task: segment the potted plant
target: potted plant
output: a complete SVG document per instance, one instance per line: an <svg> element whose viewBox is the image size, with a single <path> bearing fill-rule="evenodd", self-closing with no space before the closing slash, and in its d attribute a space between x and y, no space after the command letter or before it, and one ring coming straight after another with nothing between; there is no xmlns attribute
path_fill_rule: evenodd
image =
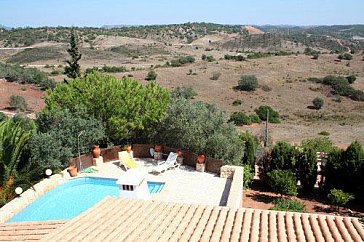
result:
<svg viewBox="0 0 364 242"><path fill-rule="evenodd" d="M92 152L94 158L99 158L101 153L101 148L100 150L99 145L95 144L93 147Z"/></svg>
<svg viewBox="0 0 364 242"><path fill-rule="evenodd" d="M159 144L156 144L154 148L155 152L161 152L162 148L163 147Z"/></svg>
<svg viewBox="0 0 364 242"><path fill-rule="evenodd" d="M67 170L69 173L71 177L73 177L77 176L77 173L78 171L76 163L73 161L71 161L69 165L69 168Z"/></svg>
<svg viewBox="0 0 364 242"><path fill-rule="evenodd" d="M176 151L177 157L177 164L178 162L181 166L183 163L183 156L182 151L183 150L179 149Z"/></svg>
<svg viewBox="0 0 364 242"><path fill-rule="evenodd" d="M203 164L204 163L206 158L204 154L199 154L197 158L197 162L200 164Z"/></svg>

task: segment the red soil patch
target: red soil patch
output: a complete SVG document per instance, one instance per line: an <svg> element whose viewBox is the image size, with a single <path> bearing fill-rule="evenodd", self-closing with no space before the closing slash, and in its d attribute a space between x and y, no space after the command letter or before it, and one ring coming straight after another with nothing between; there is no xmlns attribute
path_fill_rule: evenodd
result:
<svg viewBox="0 0 364 242"><path fill-rule="evenodd" d="M267 210L274 206L273 201L280 196L276 194L271 192L266 191L264 187L259 180L255 180L251 187L248 191L244 191L243 196L243 207L249 208L262 209ZM306 211L310 213L329 214L334 215L338 215L335 209L331 207L325 197L318 193L314 193L314 194L306 196L302 196L295 198L300 202L306 204ZM341 208L340 215L345 216L364 217L364 208L359 206L350 206L351 214L347 208Z"/></svg>
<svg viewBox="0 0 364 242"><path fill-rule="evenodd" d="M15 95L22 96L26 101L28 105L28 110L35 112L37 112L44 108L45 104L43 99L44 93L43 91L33 85L24 84L20 84L12 82L7 82L6 80L0 79L0 109L8 109L9 107L9 99L11 95Z"/></svg>

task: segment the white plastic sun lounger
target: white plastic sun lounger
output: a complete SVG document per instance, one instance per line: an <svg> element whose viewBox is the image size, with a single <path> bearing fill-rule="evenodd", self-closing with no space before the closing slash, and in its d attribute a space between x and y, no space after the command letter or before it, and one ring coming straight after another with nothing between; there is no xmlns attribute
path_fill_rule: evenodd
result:
<svg viewBox="0 0 364 242"><path fill-rule="evenodd" d="M153 172L160 173L161 173L171 168L175 168L179 167L179 163L177 163L177 154L173 152L170 152L168 156L167 160L159 162L158 166L153 169Z"/></svg>

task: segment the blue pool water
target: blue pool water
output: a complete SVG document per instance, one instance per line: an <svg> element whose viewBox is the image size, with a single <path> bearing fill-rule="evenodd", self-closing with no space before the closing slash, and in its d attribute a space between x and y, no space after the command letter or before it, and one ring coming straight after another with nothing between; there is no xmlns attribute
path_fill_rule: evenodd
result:
<svg viewBox="0 0 364 242"><path fill-rule="evenodd" d="M9 220L8 222L35 221L70 219L75 217L95 204L107 196L112 196L119 197L119 190L115 179L97 178L86 177L88 178L80 178L68 181L60 185L46 193L24 209ZM155 182L151 182L147 182L150 193L159 193L162 189L165 183Z"/></svg>

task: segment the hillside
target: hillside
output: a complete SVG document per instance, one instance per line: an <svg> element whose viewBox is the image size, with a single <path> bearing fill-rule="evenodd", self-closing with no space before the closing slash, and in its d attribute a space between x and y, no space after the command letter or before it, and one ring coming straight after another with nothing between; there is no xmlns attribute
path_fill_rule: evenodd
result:
<svg viewBox="0 0 364 242"><path fill-rule="evenodd" d="M224 25L204 23L188 23L172 25L150 26L129 26L113 28L76 28L81 42L81 65L84 72L87 68L109 66L126 67L126 72L112 73L118 77L128 76L136 78L143 83L148 72L153 69L158 75L157 82L161 85L170 89L184 85L191 85L198 93L196 99L215 104L229 114L238 111L243 111L251 115L259 105L269 105L278 110L282 118L282 122L271 126L272 136L275 141L282 139L297 143L304 138L315 137L322 131L327 131L337 144L347 144L356 139L364 143L364 102L355 101L347 97L339 98L332 94L330 87L306 80L311 77L321 78L328 75L338 75L343 76L354 75L358 78L351 86L356 89L364 91L364 63L363 59L364 41L353 37L364 36L364 25L342 26L320 26L312 27ZM20 64L30 67L36 67L50 74L51 78L61 81L65 78L61 73L68 55L66 51L70 28L45 28L5 30L0 33L0 61L15 64ZM260 87L254 92L237 91L235 88L241 75L256 75ZM166 64L184 56L193 56L196 62L175 67ZM318 96L324 99L324 107L320 110L309 109L313 99ZM263 131L264 125L239 127L239 129L250 130L259 136ZM353 60L337 60L338 53L352 52ZM311 55L304 54L309 46L311 50L320 52L318 59L313 59ZM225 60L225 55L245 57L245 61ZM32 110L40 110L33 105L37 103L42 106L43 100L36 101L32 99ZM243 103L237 106L231 104L237 99ZM219 74L218 80L210 80L214 74ZM202 60L202 55L209 56L210 61ZM26 95L26 90L18 95Z"/></svg>

